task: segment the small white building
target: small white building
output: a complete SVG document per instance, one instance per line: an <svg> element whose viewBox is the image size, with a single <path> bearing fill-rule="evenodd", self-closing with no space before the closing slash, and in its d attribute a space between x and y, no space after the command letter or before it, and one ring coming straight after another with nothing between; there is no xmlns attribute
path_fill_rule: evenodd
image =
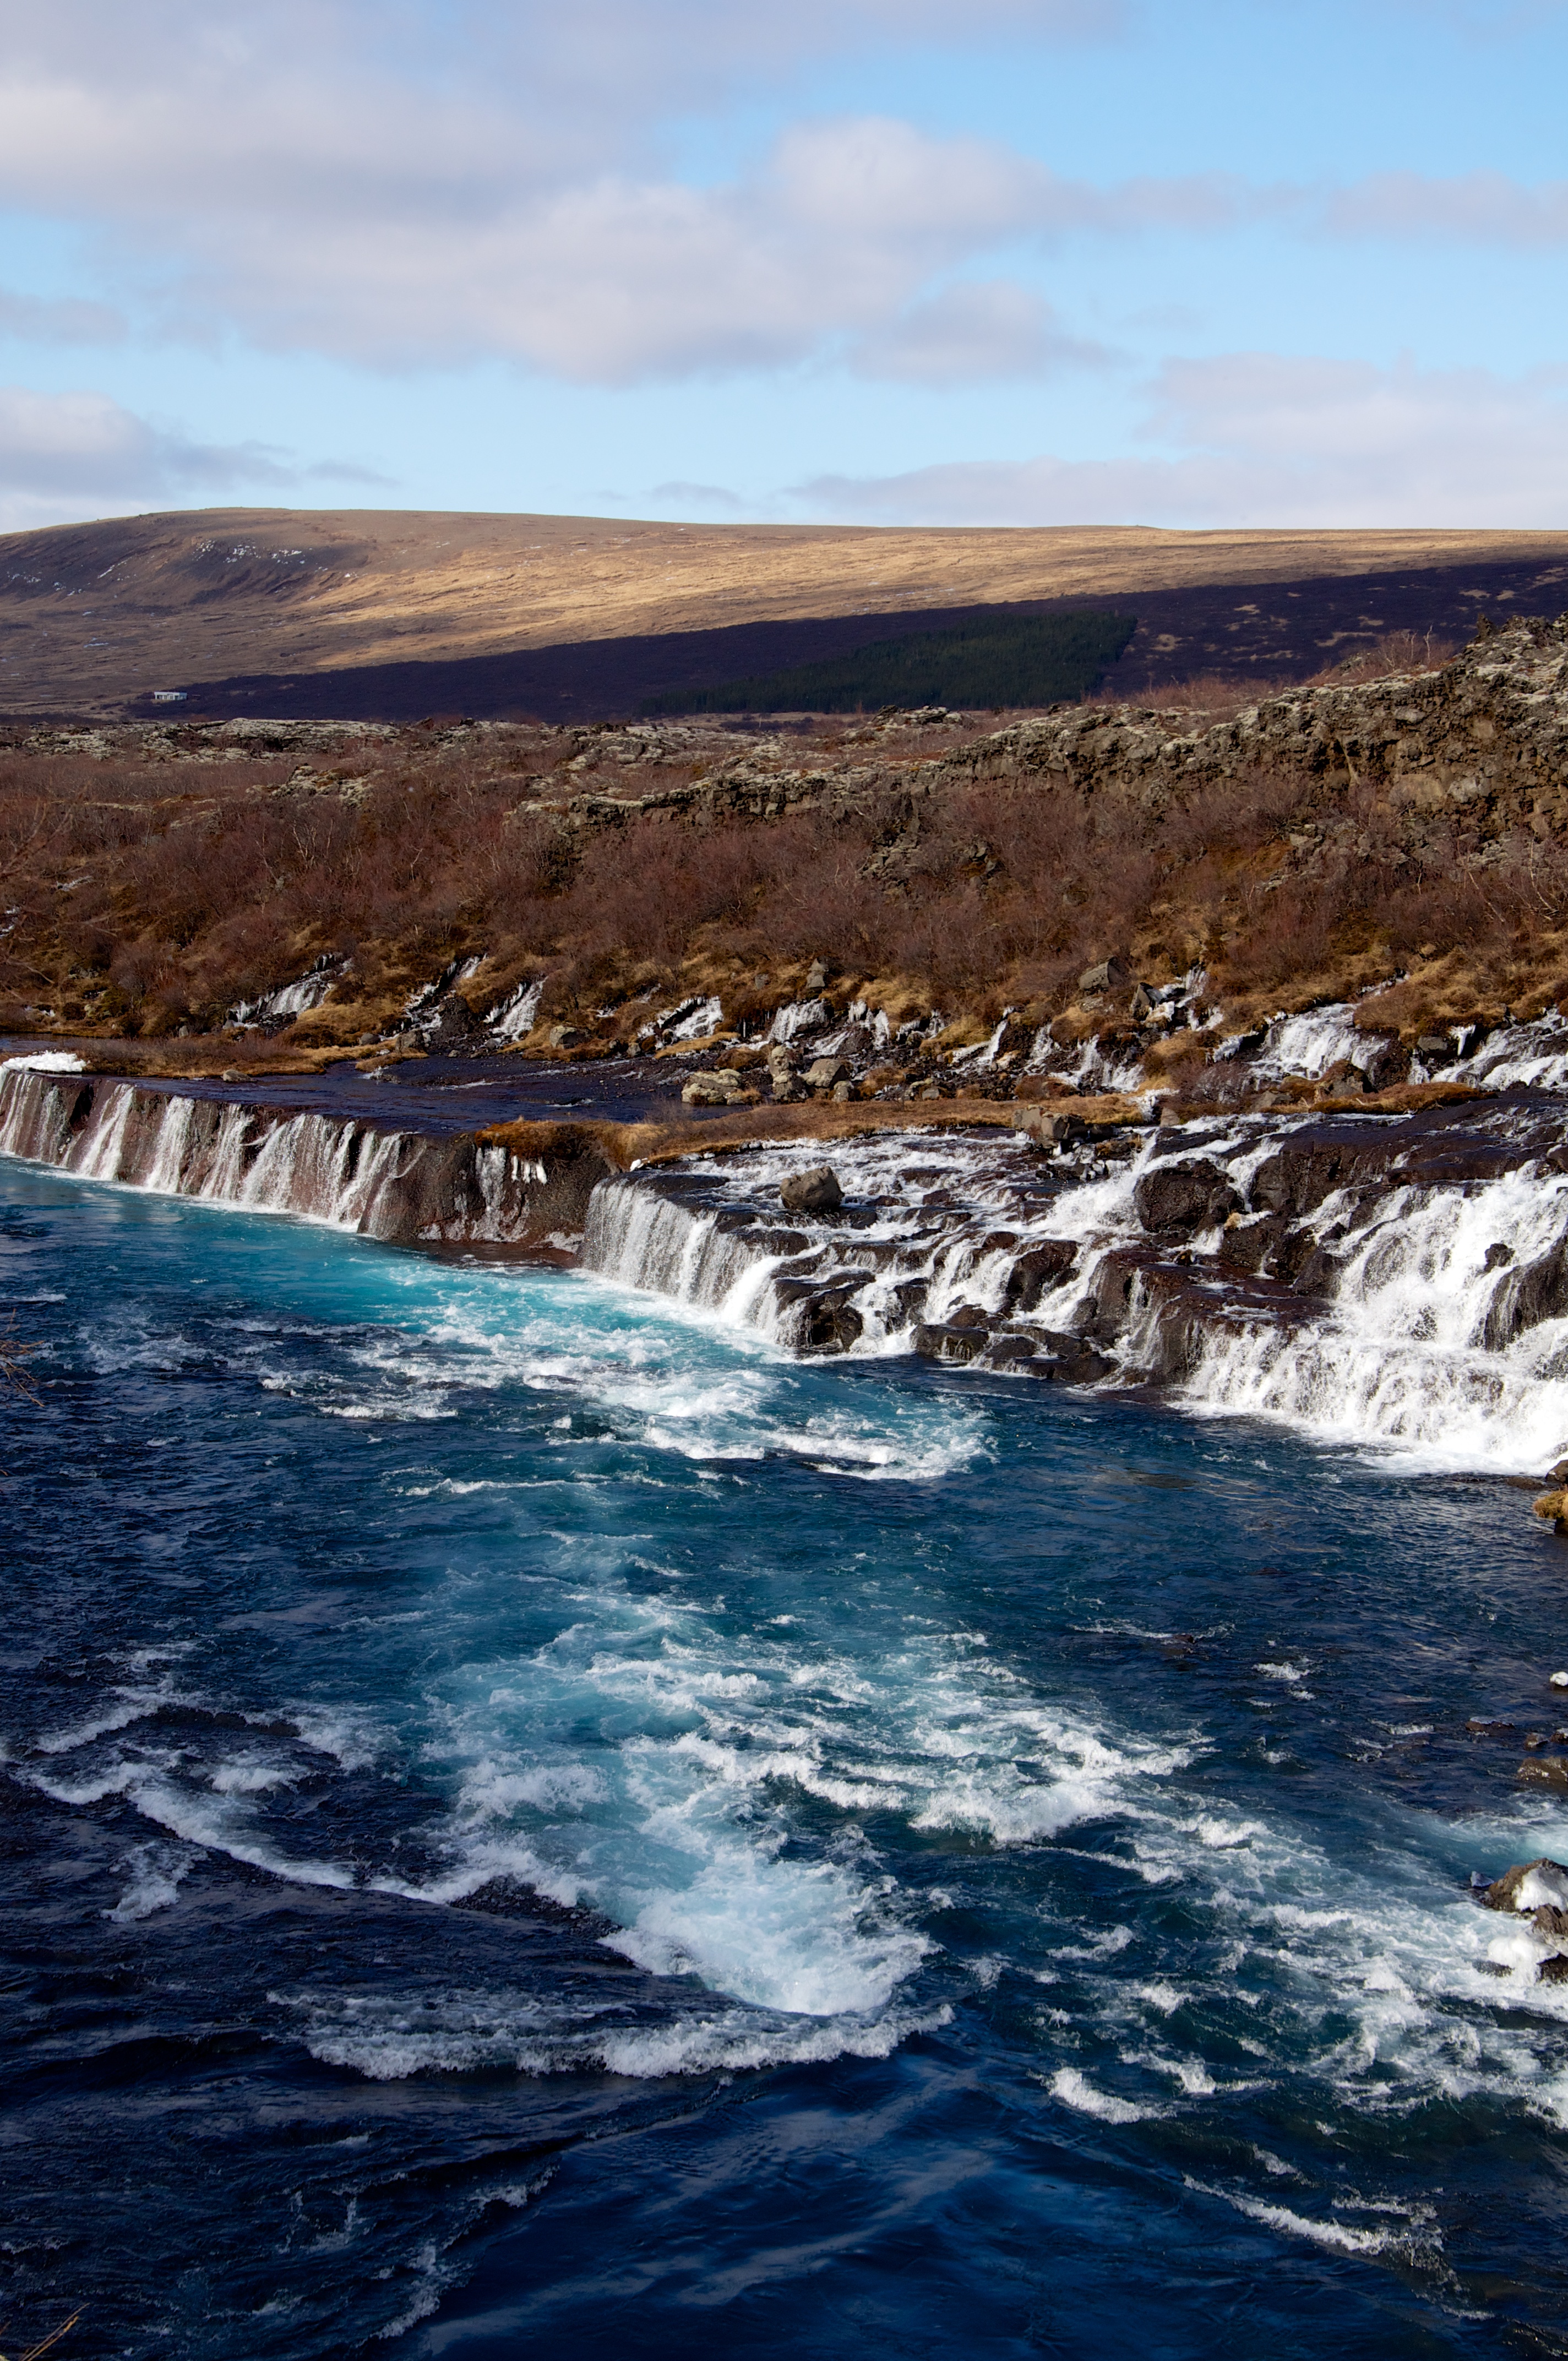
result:
<svg viewBox="0 0 1568 2361"><path fill-rule="evenodd" d="M156 689L151 694L153 702L163 704L186 701L187 692L175 689Z"/></svg>

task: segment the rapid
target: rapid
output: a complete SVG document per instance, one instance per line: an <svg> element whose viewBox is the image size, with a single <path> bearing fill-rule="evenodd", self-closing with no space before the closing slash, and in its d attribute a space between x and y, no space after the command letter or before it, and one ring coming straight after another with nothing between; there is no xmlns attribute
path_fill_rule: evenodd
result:
<svg viewBox="0 0 1568 2361"><path fill-rule="evenodd" d="M80 2304L104 2353L187 2356L859 2352L1461 2355L1560 2349L1568 2125L1568 1984L1542 1984L1521 1936L1474 1903L1473 1882L1568 1845L1563 1796L1517 1779L1522 1732L1568 1717L1562 1550L1507 1477L1568 1443L1559 1321L1486 1343L1508 1267L1547 1251L1565 1184L1543 1168L1407 1191L1348 1244L1332 1307L1211 1336L1170 1394L1041 1383L910 1354L915 1323L1000 1304L1031 1240L1067 1237L1087 1285L1145 1164L1038 1170L1014 1143L860 1149L863 1217L821 1248L811 1288L859 1305L854 1349L827 1360L791 1349L798 1247L753 1216L797 1150L693 1172L679 1190L595 1189L584 1270L491 1264L389 1242L375 1210L412 1154L298 1131L299 1192L280 1182L286 1148L213 1122L191 1193L192 1119L170 1112L126 1186L102 1113L75 1169L0 1159L0 1264L38 1392L0 1408L9 1586L0 1692L5 1819L7 2317L38 2334ZM1205 1143L1229 1171L1263 1153L1244 1126ZM512 1173L475 1211L506 1237Z"/></svg>

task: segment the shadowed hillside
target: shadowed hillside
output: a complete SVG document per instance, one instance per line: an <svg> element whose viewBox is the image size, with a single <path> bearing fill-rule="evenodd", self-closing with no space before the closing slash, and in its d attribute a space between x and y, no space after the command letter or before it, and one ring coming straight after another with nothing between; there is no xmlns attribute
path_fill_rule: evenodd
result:
<svg viewBox="0 0 1568 2361"><path fill-rule="evenodd" d="M1137 615L1138 631L1108 686L1124 695L1203 671L1301 676L1394 629L1465 638L1478 612L1556 612L1568 598L1568 535L1467 533L1166 533L1145 529L932 530L679 525L598 519L353 511L213 511L109 521L0 537L0 709L14 714L149 714L154 689L186 688L192 712L410 720L433 713L571 719L630 716L645 698L815 663L909 631L912 618L949 628L991 612L1055 612L1090 604Z"/></svg>

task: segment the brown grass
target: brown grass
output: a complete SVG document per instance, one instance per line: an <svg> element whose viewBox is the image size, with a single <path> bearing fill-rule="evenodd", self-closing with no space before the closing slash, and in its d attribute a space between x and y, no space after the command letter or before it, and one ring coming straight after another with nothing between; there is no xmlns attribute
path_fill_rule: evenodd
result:
<svg viewBox="0 0 1568 2361"><path fill-rule="evenodd" d="M762 1144L806 1140L828 1146L845 1139L916 1130L1014 1129L1017 1110L1012 1104L960 1095L950 1100L847 1104L814 1101L796 1104L762 1105L702 1120L677 1116L663 1122L554 1124L522 1121L487 1128L480 1137L524 1156L547 1157L591 1148L619 1170L682 1160L694 1155L731 1152ZM1137 1100L1121 1093L1071 1099L1072 1112L1090 1126L1141 1124L1148 1120Z"/></svg>

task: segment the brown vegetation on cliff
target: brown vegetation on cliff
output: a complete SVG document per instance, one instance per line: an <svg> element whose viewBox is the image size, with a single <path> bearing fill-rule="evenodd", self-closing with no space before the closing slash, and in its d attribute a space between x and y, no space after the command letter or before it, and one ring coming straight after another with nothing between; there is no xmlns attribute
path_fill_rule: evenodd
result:
<svg viewBox="0 0 1568 2361"><path fill-rule="evenodd" d="M319 1005L274 1014L274 1055L359 1043L387 1033L411 994L462 958L465 1006L480 1015L529 978L547 978L537 1022L580 1034L574 1055L625 1045L672 997L718 995L725 1028L744 1031L800 990L810 961L897 1022L937 1007L971 1039L1012 1010L1021 1029L1054 1020L1064 1040L1135 1024L1126 989L1080 993L1082 972L1115 950L1151 984L1201 966L1229 1024L1404 977L1378 1000L1378 1025L1403 1033L1507 1007L1526 1016L1568 990L1568 625L1518 625L1425 672L1368 665L1240 707L1216 691L1154 713L1086 706L993 728L941 712L758 739L691 724L612 730L476 725L398 730L297 725L30 733L0 750L0 1023L15 1029L158 1038L220 1031L236 1010L318 970ZM1208 1052L1191 1032L1142 1045L1172 1084L1192 1082Z"/></svg>

